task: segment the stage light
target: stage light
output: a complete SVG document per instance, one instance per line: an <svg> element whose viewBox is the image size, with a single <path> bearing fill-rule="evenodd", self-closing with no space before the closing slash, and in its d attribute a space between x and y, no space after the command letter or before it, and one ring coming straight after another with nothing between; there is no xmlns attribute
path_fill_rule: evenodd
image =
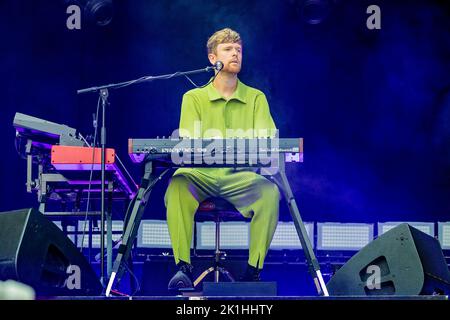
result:
<svg viewBox="0 0 450 320"><path fill-rule="evenodd" d="M438 235L439 239L442 249L446 250L450 250L450 222L438 222Z"/></svg>
<svg viewBox="0 0 450 320"><path fill-rule="evenodd" d="M88 226L86 226L85 234L83 241L83 248L89 247L89 238L92 237L92 248L100 248L100 228L94 228L90 231ZM115 220L117 221L112 221L112 242L117 241L121 237L123 229L123 221ZM84 221L78 221L77 239L77 243L78 247L81 247L81 243L83 235ZM105 224L105 240L104 244L106 249L106 221Z"/></svg>
<svg viewBox="0 0 450 320"><path fill-rule="evenodd" d="M278 224L272 241L270 247L271 250L297 250L302 249L299 237L293 222L279 222ZM311 244L314 249L314 223L304 223L306 231L308 235Z"/></svg>
<svg viewBox="0 0 450 320"><path fill-rule="evenodd" d="M220 225L220 249L248 249L249 245L249 223L243 222L222 222ZM201 222L197 224L197 249L215 249L215 222Z"/></svg>
<svg viewBox="0 0 450 320"><path fill-rule="evenodd" d="M162 220L142 220L140 227L138 231L138 238L137 247L146 248L171 248L171 243L167 225L166 221Z"/></svg>
<svg viewBox="0 0 450 320"><path fill-rule="evenodd" d="M114 12L113 1L111 0L88 0L84 8L86 16L90 22L99 26L106 26L112 21Z"/></svg>
<svg viewBox="0 0 450 320"><path fill-rule="evenodd" d="M433 237L435 236L434 227L434 223L424 222L382 222L384 223L379 222L378 225L378 236L379 236L395 227L400 224L403 223L407 223L413 227Z"/></svg>
<svg viewBox="0 0 450 320"><path fill-rule="evenodd" d="M140 226L138 230L137 243L137 247L142 248L148 248L171 249L171 242L167 224L167 220L142 220ZM191 241L191 248L193 248L193 241Z"/></svg>
<svg viewBox="0 0 450 320"><path fill-rule="evenodd" d="M374 227L373 224L353 223L317 223L317 249L320 250L341 251L350 250L359 250L365 246L371 241L373 240L373 231Z"/></svg>
<svg viewBox="0 0 450 320"><path fill-rule="evenodd" d="M304 0L300 8L301 12L301 16L304 21L309 24L314 25L320 24L322 22L328 17L332 9L332 5L333 5L331 0Z"/></svg>
<svg viewBox="0 0 450 320"><path fill-rule="evenodd" d="M243 222L222 222L220 226L220 247L223 249L236 249L247 250L249 246L249 223ZM270 248L272 250L297 250L302 248L295 226L293 222L279 222L276 229ZM215 224L212 222L204 222L202 223L197 223L197 249L214 249L215 245ZM314 248L314 223L305 223L305 227L310 241Z"/></svg>
<svg viewBox="0 0 450 320"><path fill-rule="evenodd" d="M114 7L113 0L64 0L65 6L75 5L79 7L82 13L82 25L84 25L83 21L87 21L91 25L95 25L103 27L111 23L114 15Z"/></svg>

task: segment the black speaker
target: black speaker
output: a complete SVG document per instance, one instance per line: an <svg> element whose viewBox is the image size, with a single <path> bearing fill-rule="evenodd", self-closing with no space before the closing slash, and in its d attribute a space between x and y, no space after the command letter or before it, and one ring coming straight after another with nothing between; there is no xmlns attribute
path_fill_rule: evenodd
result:
<svg viewBox="0 0 450 320"><path fill-rule="evenodd" d="M438 240L405 223L403 223L385 233L367 245L338 270L328 283L327 288L331 295L417 295L450 294L450 274Z"/></svg>
<svg viewBox="0 0 450 320"><path fill-rule="evenodd" d="M57 295L99 295L102 291L102 287L96 274L81 252L77 248L64 234L58 227L38 211L34 209L24 209L0 213L0 280L13 279L32 286L38 296Z"/></svg>

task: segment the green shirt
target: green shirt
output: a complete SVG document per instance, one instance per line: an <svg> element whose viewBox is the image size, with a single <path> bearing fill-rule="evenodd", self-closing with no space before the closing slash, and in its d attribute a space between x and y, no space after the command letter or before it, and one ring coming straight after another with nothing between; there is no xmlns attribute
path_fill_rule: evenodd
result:
<svg viewBox="0 0 450 320"><path fill-rule="evenodd" d="M184 94L182 102L180 121L180 136L194 138L241 138L274 137L276 128L270 112L267 100L263 92L254 88L248 86L238 80L237 89L229 99L225 99L217 90L212 83L203 88L197 88L189 91Z"/></svg>

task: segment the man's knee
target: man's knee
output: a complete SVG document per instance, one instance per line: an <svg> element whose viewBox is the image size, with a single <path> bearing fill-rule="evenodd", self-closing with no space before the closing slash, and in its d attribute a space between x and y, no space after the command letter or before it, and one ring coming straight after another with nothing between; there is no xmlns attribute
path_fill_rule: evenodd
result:
<svg viewBox="0 0 450 320"><path fill-rule="evenodd" d="M278 202L281 198L280 193L278 186L274 183L268 181L262 185L260 190L261 194L261 198L266 199L268 200L266 201L274 202L278 204Z"/></svg>
<svg viewBox="0 0 450 320"><path fill-rule="evenodd" d="M252 205L253 212L258 215L261 219L265 219L262 217L266 217L271 221L277 220L279 213L279 207L280 193L277 185L269 181L260 186L259 193L259 200Z"/></svg>
<svg viewBox="0 0 450 320"><path fill-rule="evenodd" d="M171 197L175 195L179 196L180 193L184 193L189 191L189 182L187 178L183 176L175 176L171 178L171 179L165 194L165 199L164 197L166 208L167 204Z"/></svg>

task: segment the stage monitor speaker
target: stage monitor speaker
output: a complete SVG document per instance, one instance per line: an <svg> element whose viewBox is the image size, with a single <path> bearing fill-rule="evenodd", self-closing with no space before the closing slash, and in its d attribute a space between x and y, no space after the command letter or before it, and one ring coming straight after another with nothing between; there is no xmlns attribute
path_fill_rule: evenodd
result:
<svg viewBox="0 0 450 320"><path fill-rule="evenodd" d="M102 291L102 287L96 274L83 255L58 227L37 210L33 209L24 209L0 213L0 280L12 279L30 285L36 292L38 296L57 296L65 295L69 296L92 295L99 295Z"/></svg>
<svg viewBox="0 0 450 320"><path fill-rule="evenodd" d="M450 273L438 240L405 223L403 223L383 234L367 245L338 270L326 285L330 295L361 295L365 296L378 295L415 295L450 294Z"/></svg>

